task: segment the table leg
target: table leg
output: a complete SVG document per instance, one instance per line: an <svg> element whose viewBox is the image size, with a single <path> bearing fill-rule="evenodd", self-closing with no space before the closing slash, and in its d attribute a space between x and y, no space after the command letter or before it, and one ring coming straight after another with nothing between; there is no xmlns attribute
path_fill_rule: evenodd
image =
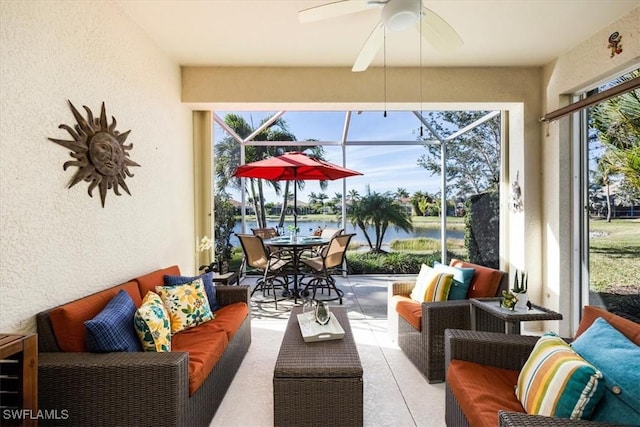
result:
<svg viewBox="0 0 640 427"><path fill-rule="evenodd" d="M297 248L294 248L293 252L294 262L294 304L297 304L298 292L299 292L298 287L298 275L299 257L299 253Z"/></svg>
<svg viewBox="0 0 640 427"><path fill-rule="evenodd" d="M505 321L505 334L519 334L520 332L520 322L516 321L517 322L509 322Z"/></svg>
<svg viewBox="0 0 640 427"><path fill-rule="evenodd" d="M470 329L473 331L475 331L477 327L476 324L476 308L474 304L470 304Z"/></svg>

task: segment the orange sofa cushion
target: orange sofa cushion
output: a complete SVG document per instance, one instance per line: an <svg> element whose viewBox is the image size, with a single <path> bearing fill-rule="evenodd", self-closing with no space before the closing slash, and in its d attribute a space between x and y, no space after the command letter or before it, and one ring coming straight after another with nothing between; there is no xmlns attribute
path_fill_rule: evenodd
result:
<svg viewBox="0 0 640 427"><path fill-rule="evenodd" d="M499 287L502 277L502 273L499 271L491 268L469 263L456 259L452 259L449 266L463 268L471 268L476 269L468 291L467 298L495 297Z"/></svg>
<svg viewBox="0 0 640 427"><path fill-rule="evenodd" d="M155 286L164 286L164 276L167 275L180 276L180 271L178 265L174 265L163 269L160 269L155 271L136 278L135 279L138 283L140 294L143 298L149 291L155 292Z"/></svg>
<svg viewBox="0 0 640 427"><path fill-rule="evenodd" d="M172 345L172 352L187 352L189 355L189 396L193 395L198 389L209 375L215 365L222 356L228 344L227 333L221 330L217 331L206 327L209 321L197 326L180 332L172 336L171 347ZM201 329L209 329L206 332Z"/></svg>
<svg viewBox="0 0 640 427"><path fill-rule="evenodd" d="M583 316L576 332L576 338L587 330L598 317L602 317L604 319L616 329L637 345L640 346L640 324L634 322L614 314L596 306L585 306L583 310Z"/></svg>
<svg viewBox="0 0 640 427"><path fill-rule="evenodd" d="M421 331L421 326L422 312L421 303L417 302L406 296L400 295L394 295L391 302L395 305L397 313L418 331Z"/></svg>
<svg viewBox="0 0 640 427"><path fill-rule="evenodd" d="M138 283L134 281L130 281L71 302L55 308L50 311L49 315L58 345L61 351L68 352L87 352L86 339L84 322L94 318L121 289L124 289L132 298L138 308L141 304L141 297L138 288Z"/></svg>
<svg viewBox="0 0 640 427"><path fill-rule="evenodd" d="M215 318L209 322L215 325L227 333L229 341L233 338L243 322L249 314L249 310L247 304L243 302L237 302L222 307L215 311Z"/></svg>
<svg viewBox="0 0 640 427"><path fill-rule="evenodd" d="M518 379L519 372L505 369L497 368L460 360L452 360L447 372L446 380L471 426L478 427L493 427L498 426L498 410L521 412L526 412L515 395L514 388Z"/></svg>

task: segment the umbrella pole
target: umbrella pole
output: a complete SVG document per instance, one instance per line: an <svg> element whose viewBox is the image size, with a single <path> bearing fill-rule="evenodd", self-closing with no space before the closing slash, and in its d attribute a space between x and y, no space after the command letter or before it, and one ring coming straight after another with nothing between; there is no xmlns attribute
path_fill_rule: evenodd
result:
<svg viewBox="0 0 640 427"><path fill-rule="evenodd" d="M294 206L293 210L294 222L294 226L297 230L297 168L294 168L293 173L293 177L294 177L293 181L294 185Z"/></svg>

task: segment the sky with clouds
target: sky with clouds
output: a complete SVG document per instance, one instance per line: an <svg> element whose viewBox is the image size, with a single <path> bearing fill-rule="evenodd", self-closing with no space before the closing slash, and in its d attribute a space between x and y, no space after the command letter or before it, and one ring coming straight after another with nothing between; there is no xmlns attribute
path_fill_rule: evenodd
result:
<svg viewBox="0 0 640 427"><path fill-rule="evenodd" d="M352 113L347 141L376 141L381 145L353 146L346 146L346 167L361 172L362 176L350 177L346 179L347 192L353 189L364 195L368 184L372 192L394 192L399 188L405 188L411 195L418 190L432 194L439 192L440 186L440 176L431 176L429 172L417 164L418 158L428 150L422 145L382 145L382 141L417 141L420 123L411 111L402 112L390 111L385 118L382 111L374 112ZM341 141L344 127L345 112L287 112L281 117L286 121L290 131L300 140ZM318 182L307 181L303 189L298 191L298 201L308 202L310 193L325 192L330 198L337 192L342 192L342 179L334 181L329 181L327 190L322 191ZM233 112L242 115L255 129L263 118L272 116L274 112L250 112ZM342 165L342 150L340 146L324 146L327 161ZM217 124L215 130L215 142L227 136ZM265 192L267 202L280 200L271 189ZM228 112L218 111L217 113L222 119ZM234 198L239 200L239 193L230 192Z"/></svg>

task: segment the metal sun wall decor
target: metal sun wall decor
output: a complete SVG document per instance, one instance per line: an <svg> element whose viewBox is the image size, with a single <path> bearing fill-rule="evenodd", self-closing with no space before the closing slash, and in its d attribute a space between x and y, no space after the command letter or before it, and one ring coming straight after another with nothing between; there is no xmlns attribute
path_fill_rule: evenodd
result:
<svg viewBox="0 0 640 427"><path fill-rule="evenodd" d="M73 139L69 141L51 138L49 140L66 148L73 150L69 155L76 160L67 161L63 165L64 170L71 166L79 167L77 171L71 180L68 187L72 187L83 180L89 182L88 193L91 197L94 189L98 187L102 205L104 209L107 192L112 189L115 194L120 196L120 186L129 196L131 194L125 182L127 176L131 177L135 176L128 170L129 166L141 166L129 159L128 151L133 148L133 144L124 145L131 130L121 133L116 130L116 119L112 116L112 123L108 124L104 101L102 104L100 117L94 118L93 114L87 106L83 106L87 114L86 120L70 101L68 103L77 123L73 128L62 123L59 128L67 131Z"/></svg>
<svg viewBox="0 0 640 427"><path fill-rule="evenodd" d="M623 36L618 33L620 32L614 32L609 36L608 43L609 41L608 48L609 48L611 52L610 56L611 58L618 54L622 53L623 49L622 48L621 40Z"/></svg>

